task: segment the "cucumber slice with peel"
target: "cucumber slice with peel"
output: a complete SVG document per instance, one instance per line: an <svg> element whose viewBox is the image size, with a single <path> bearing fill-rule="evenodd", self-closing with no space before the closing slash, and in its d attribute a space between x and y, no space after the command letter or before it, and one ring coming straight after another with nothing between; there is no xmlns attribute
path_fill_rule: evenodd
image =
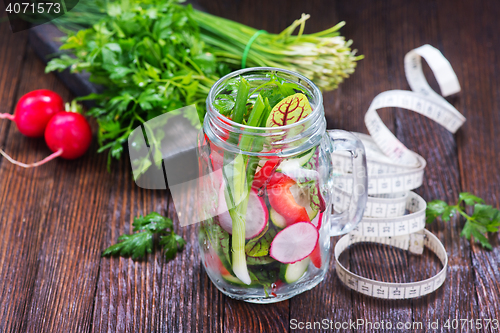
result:
<svg viewBox="0 0 500 333"><path fill-rule="evenodd" d="M281 229L285 228L287 226L286 221L286 220L283 216L278 213L272 208L270 208L270 218L273 224L277 227Z"/></svg>
<svg viewBox="0 0 500 333"><path fill-rule="evenodd" d="M277 168L276 171L281 172L285 169L290 165L303 166L311 159L315 152L315 149L310 149L309 151L298 157L286 159L281 162Z"/></svg>
<svg viewBox="0 0 500 333"><path fill-rule="evenodd" d="M269 213L270 218L273 224L277 227L281 229L285 228L287 226L286 223L286 219L275 211L273 208L270 208ZM305 206L308 215L311 221L313 221L316 217L318 213L319 212L313 209L309 206L307 206L306 208ZM317 222L315 225L317 226Z"/></svg>
<svg viewBox="0 0 500 333"><path fill-rule="evenodd" d="M310 260L308 257L304 259L293 264L287 264L281 266L280 275L282 280L289 284L293 283L300 279L307 271Z"/></svg>
<svg viewBox="0 0 500 333"><path fill-rule="evenodd" d="M239 285L247 285L241 281L241 280L236 277L232 275L222 275L222 278L228 282Z"/></svg>

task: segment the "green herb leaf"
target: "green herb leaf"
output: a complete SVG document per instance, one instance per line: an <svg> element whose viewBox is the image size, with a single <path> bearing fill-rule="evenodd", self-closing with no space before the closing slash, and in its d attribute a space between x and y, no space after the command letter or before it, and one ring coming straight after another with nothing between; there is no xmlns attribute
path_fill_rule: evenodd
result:
<svg viewBox="0 0 500 333"><path fill-rule="evenodd" d="M235 100L233 96L228 94L219 94L214 101L214 104L217 109L221 114L225 116L229 116L231 113L235 105Z"/></svg>
<svg viewBox="0 0 500 333"><path fill-rule="evenodd" d="M484 203L484 200L470 193L466 192L462 192L461 194L460 192L459 199L460 201L464 201L467 205L473 205L476 203Z"/></svg>
<svg viewBox="0 0 500 333"><path fill-rule="evenodd" d="M213 242L212 246L216 249L220 257L224 258L223 263L230 270L232 260L231 259L231 250L229 240L230 242L230 237L228 233L221 227L217 224L212 224L215 232L214 236L218 238Z"/></svg>
<svg viewBox="0 0 500 333"><path fill-rule="evenodd" d="M477 242L478 242L485 248L492 250L492 247L487 237L485 237L483 233L476 228L471 228L471 232Z"/></svg>
<svg viewBox="0 0 500 333"><path fill-rule="evenodd" d="M247 265L251 266L256 265L264 265L269 264L276 261L276 260L269 256L265 256L257 257L247 256L246 261L247 261Z"/></svg>
<svg viewBox="0 0 500 333"><path fill-rule="evenodd" d="M123 235L118 238L119 243L111 246L104 251L102 255L105 256L120 255L118 256L127 257L132 256L133 259L142 258L147 252L151 254L153 245L152 234L148 232L142 232L137 234L127 235L128 234Z"/></svg>
<svg viewBox="0 0 500 333"><path fill-rule="evenodd" d="M182 237L172 232L171 234L164 236L161 237L160 244L163 248L165 252L165 257L169 260L173 258L178 251L182 250L186 242Z"/></svg>
<svg viewBox="0 0 500 333"><path fill-rule="evenodd" d="M269 269L261 269L257 270L249 271L249 274L251 278L251 283L254 284L258 284L263 286L266 297L270 297L269 296L267 289L272 289L271 285L277 281L279 276L279 272L275 270Z"/></svg>
<svg viewBox="0 0 500 333"><path fill-rule="evenodd" d="M498 232L500 225L500 211L490 205L485 205L483 199L467 192L464 192L459 194L459 202L455 205L449 205L445 202L440 200L435 200L428 203L426 213L428 223L432 222L437 216L442 216L443 221L448 221L456 212L465 218L466 222L460 234L470 241L473 236L476 242L480 243L483 247L491 250L492 246L487 237L487 232ZM468 215L461 204L462 202L469 206L473 206L474 210L472 216Z"/></svg>
<svg viewBox="0 0 500 333"><path fill-rule="evenodd" d="M300 93L296 93L285 98L273 107L272 111L267 120L266 125L268 127L277 127L295 123L303 119L309 115L312 111L311 107L307 98L304 94Z"/></svg>
<svg viewBox="0 0 500 333"><path fill-rule="evenodd" d="M170 229L173 227L173 223L171 219L165 217L155 212L153 212L143 217L143 216L136 217L133 224L133 230L134 232L146 230L155 233L160 232L166 229Z"/></svg>
<svg viewBox="0 0 500 333"><path fill-rule="evenodd" d="M266 226L266 229L258 236L248 241L245 247L245 251L249 256L254 257L260 257L267 256L269 253L270 245L276 234L276 230L274 228L270 228L267 230L268 226Z"/></svg>
<svg viewBox="0 0 500 333"><path fill-rule="evenodd" d="M146 253L151 253L153 248L153 234L160 234L160 240L159 244L164 248L166 259L172 259L178 251L181 251L186 243L182 237L174 233L172 220L162 216L155 211L145 216L140 216L134 219L133 228L134 234L129 235L125 234L118 238L118 243L107 248L102 255L105 256L119 255L123 257L127 257L132 256L133 259L143 258Z"/></svg>
<svg viewBox="0 0 500 333"><path fill-rule="evenodd" d="M493 218L498 214L498 210L489 205L479 204L479 203L474 205L474 211L472 217L473 218L478 221L484 224L486 224L490 223Z"/></svg>
<svg viewBox="0 0 500 333"><path fill-rule="evenodd" d="M457 209L456 207L450 206L446 206L443 211L441 216L443 221L444 221L448 222L450 219L454 214L454 213Z"/></svg>
<svg viewBox="0 0 500 333"><path fill-rule="evenodd" d="M446 208L449 207L447 203L441 200L436 200L432 201L427 204L426 215L426 223L431 223L438 217L444 213Z"/></svg>

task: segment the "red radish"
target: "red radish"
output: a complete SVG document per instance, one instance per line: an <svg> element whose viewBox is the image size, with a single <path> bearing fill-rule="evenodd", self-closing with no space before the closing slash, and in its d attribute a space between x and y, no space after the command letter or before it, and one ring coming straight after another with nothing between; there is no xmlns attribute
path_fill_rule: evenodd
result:
<svg viewBox="0 0 500 333"><path fill-rule="evenodd" d="M55 114L64 110L64 102L60 95L52 91L44 89L32 91L22 96L18 102L15 108L14 114L0 114L0 118L8 119L14 121L22 134L29 137L42 137L49 121Z"/></svg>
<svg viewBox="0 0 500 333"><path fill-rule="evenodd" d="M294 180L283 174L276 172L273 176L267 187L268 198L271 205L274 210L285 219L287 227L298 222L310 222L310 219L307 210L296 202L289 188L297 183Z"/></svg>
<svg viewBox="0 0 500 333"><path fill-rule="evenodd" d="M314 249L310 255L309 257L314 266L318 268L321 268L322 261L321 258L321 253L319 243L319 241L318 240Z"/></svg>
<svg viewBox="0 0 500 333"><path fill-rule="evenodd" d="M205 267L210 270L217 274L219 274L224 277L232 277L231 273L227 270L220 259L216 254L210 253L206 253L205 256Z"/></svg>
<svg viewBox="0 0 500 333"><path fill-rule="evenodd" d="M292 264L309 256L313 251L317 243L319 236L318 230L309 222L299 222L289 226L278 233L272 241L270 249L270 256L281 263Z"/></svg>
<svg viewBox="0 0 500 333"><path fill-rule="evenodd" d="M205 258L204 263L207 270L216 275L220 275L222 278L228 282L241 285L244 283L236 277L232 275L224 265L221 260L215 252L216 251L210 251L207 253L205 253Z"/></svg>
<svg viewBox="0 0 500 333"><path fill-rule="evenodd" d="M284 286L284 282L282 280L278 279L274 284L274 287L272 283L271 285L271 287L274 291L275 290L279 289L283 284Z"/></svg>
<svg viewBox="0 0 500 333"><path fill-rule="evenodd" d="M245 224L245 238L250 239L260 234L266 226L268 219L268 211L264 200L258 196L256 190L251 190L249 196ZM222 185L219 194L219 205L217 211L219 215L219 223L222 228L229 233L232 234L232 220L225 200L224 191L224 185Z"/></svg>
<svg viewBox="0 0 500 333"><path fill-rule="evenodd" d="M0 154L12 163L25 168L37 167L59 156L65 159L75 159L82 156L88 149L91 143L92 138L92 134L90 126L84 116L76 112L59 112L51 118L45 130L45 140L49 148L54 152L42 161L31 164L25 164L14 160L0 149Z"/></svg>
<svg viewBox="0 0 500 333"><path fill-rule="evenodd" d="M280 162L278 158L272 158L268 160L260 170L256 172L252 185L254 189L258 190L271 181L271 177L275 172L275 170Z"/></svg>
<svg viewBox="0 0 500 333"><path fill-rule="evenodd" d="M306 210L310 220L312 220L318 215L318 211L312 208L311 203L311 195L310 190L308 186L300 186L297 184L293 184L289 189L296 203L300 206L304 207Z"/></svg>
<svg viewBox="0 0 500 333"><path fill-rule="evenodd" d="M48 123L45 132L45 140L48 146L54 153L61 152L60 156L65 159L75 159L80 157L87 151L90 146L92 138L92 134L90 126L84 116L75 112L62 112L55 115Z"/></svg>
<svg viewBox="0 0 500 333"><path fill-rule="evenodd" d="M223 167L224 157L224 150L221 148L215 145L214 143L210 142L210 157L212 164L213 170L218 170L222 168Z"/></svg>

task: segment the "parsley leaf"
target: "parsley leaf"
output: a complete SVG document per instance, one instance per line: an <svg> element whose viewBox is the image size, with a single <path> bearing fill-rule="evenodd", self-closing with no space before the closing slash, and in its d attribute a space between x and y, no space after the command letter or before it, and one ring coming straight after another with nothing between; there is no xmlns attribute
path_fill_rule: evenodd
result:
<svg viewBox="0 0 500 333"><path fill-rule="evenodd" d="M432 223L437 217L441 217L443 221L449 221L452 216L457 213L463 216L467 220L460 234L470 241L473 236L475 241L479 243L485 248L492 250L492 246L487 237L487 233L499 232L500 222L500 211L490 205L485 205L483 199L467 192L464 192L459 194L459 202L455 205L449 205L445 202L441 200L435 200L428 203L426 213L426 223ZM465 211L466 206L473 206L473 212L472 216L468 215Z"/></svg>
<svg viewBox="0 0 500 333"><path fill-rule="evenodd" d="M426 216L426 221L427 223L431 223L439 216L443 213L446 207L448 207L447 203L441 200L435 200L431 202L430 201L427 205Z"/></svg>
<svg viewBox="0 0 500 333"><path fill-rule="evenodd" d="M463 192L459 194L459 198L460 200L465 202L468 205L473 205L476 203L484 203L484 200L470 193L466 192Z"/></svg>
<svg viewBox="0 0 500 333"><path fill-rule="evenodd" d="M186 243L184 239L173 231L173 223L171 219L165 217L155 212L153 212L145 216L140 216L134 219L133 228L134 234L129 235L125 234L118 238L118 243L109 247L103 252L102 256L108 256L119 255L123 257L130 257L136 259L144 257L146 253L152 253L154 234L160 235L160 239L159 244L164 250L167 259L172 259L178 251L181 251Z"/></svg>
<svg viewBox="0 0 500 333"><path fill-rule="evenodd" d="M113 245L108 248L103 252L103 256L109 256L118 255L126 257L131 255L133 259L142 258L146 253L146 251L151 254L153 245L152 238L152 234L148 232L142 232L130 235L124 234L118 238L119 243Z"/></svg>

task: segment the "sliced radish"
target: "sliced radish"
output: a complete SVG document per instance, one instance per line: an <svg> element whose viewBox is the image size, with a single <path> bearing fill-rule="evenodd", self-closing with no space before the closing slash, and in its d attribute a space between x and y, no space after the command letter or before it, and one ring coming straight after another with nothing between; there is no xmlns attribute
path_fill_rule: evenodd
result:
<svg viewBox="0 0 500 333"><path fill-rule="evenodd" d="M275 172L275 168L279 163L280 162L278 158L274 158L268 160L257 170L253 180L252 187L257 190L259 190L271 180ZM265 160L260 160L259 163L260 163Z"/></svg>
<svg viewBox="0 0 500 333"><path fill-rule="evenodd" d="M311 221L317 216L318 212L318 210L316 210L311 207L311 203L310 199L311 197L310 188L306 186L302 187L298 186L300 185L295 184L290 187L290 191L295 200L296 203L301 206L305 208L309 217Z"/></svg>
<svg viewBox="0 0 500 333"><path fill-rule="evenodd" d="M255 237L263 231L268 221L268 211L264 200L258 196L256 190L251 190L249 196L245 224L245 238L250 239ZM219 215L219 223L222 228L229 233L232 234L232 220L226 203L224 191L224 183L221 187L219 194L219 205L217 211Z"/></svg>
<svg viewBox="0 0 500 333"><path fill-rule="evenodd" d="M321 228L322 222L323 213L321 211L320 213L316 215L316 217L310 222L319 230Z"/></svg>
<svg viewBox="0 0 500 333"><path fill-rule="evenodd" d="M210 143L210 151L211 149L210 157L212 164L214 170L218 170L222 168L223 167L224 155L224 151L220 148L211 142Z"/></svg>
<svg viewBox="0 0 500 333"><path fill-rule="evenodd" d="M309 197L309 190L307 186L301 187L297 184L293 184L289 189L296 203L303 207L309 206L310 202Z"/></svg>
<svg viewBox="0 0 500 333"><path fill-rule="evenodd" d="M284 229L277 234L271 244L270 251L270 256L280 262L288 264L294 263L303 259L310 255L315 248L319 235L318 231L312 223L308 222L298 222Z"/></svg>
<svg viewBox="0 0 500 333"><path fill-rule="evenodd" d="M311 261L316 268L321 268L322 263L321 254L319 243L319 241L318 241L313 251L310 255L309 257L311 260Z"/></svg>
<svg viewBox="0 0 500 333"><path fill-rule="evenodd" d="M286 220L286 225L288 226L298 222L311 222L308 214L306 208L298 204L295 199L290 190L292 186L296 185L295 181L289 177L280 173L275 172L272 177L272 178L267 187L267 191L269 202L274 210Z"/></svg>

